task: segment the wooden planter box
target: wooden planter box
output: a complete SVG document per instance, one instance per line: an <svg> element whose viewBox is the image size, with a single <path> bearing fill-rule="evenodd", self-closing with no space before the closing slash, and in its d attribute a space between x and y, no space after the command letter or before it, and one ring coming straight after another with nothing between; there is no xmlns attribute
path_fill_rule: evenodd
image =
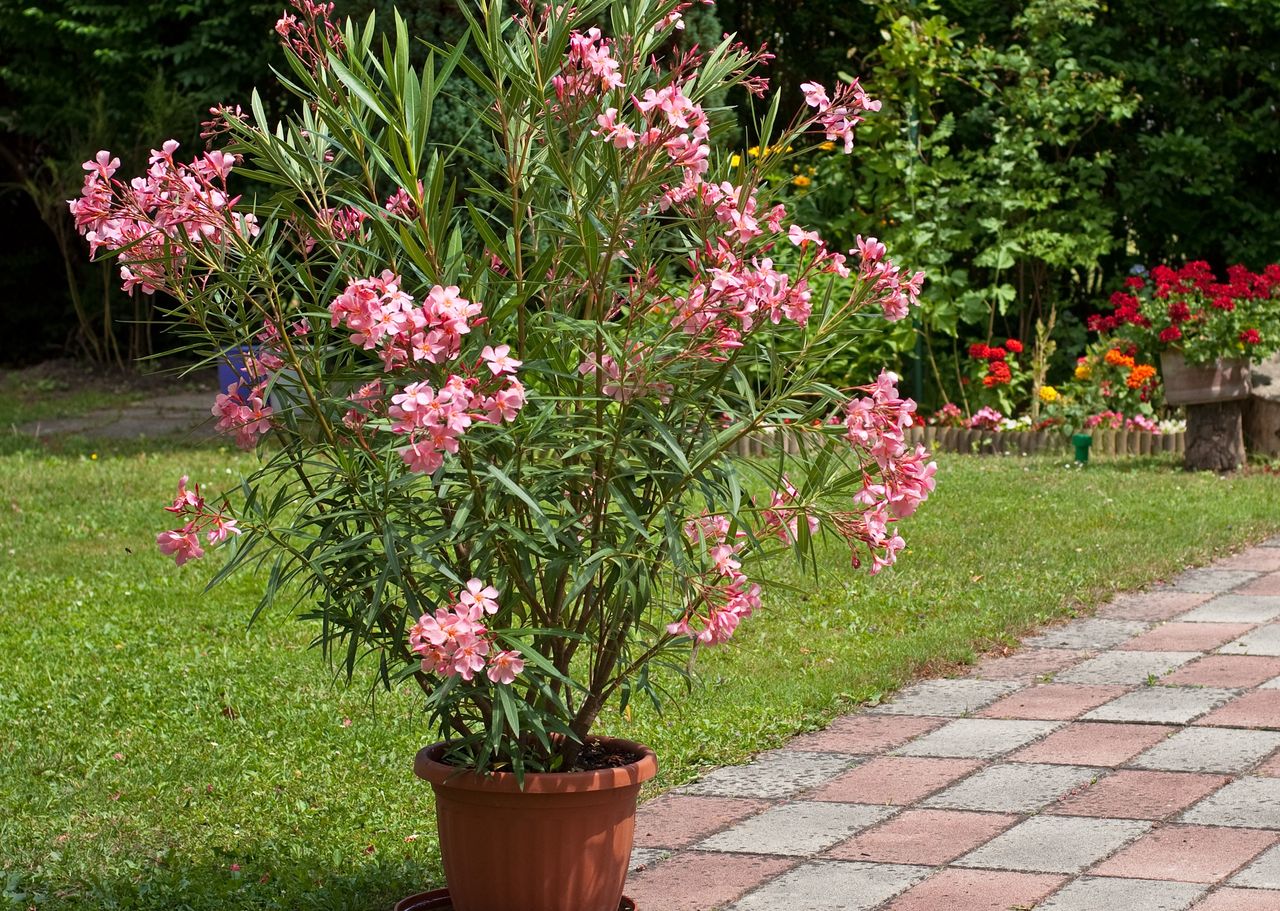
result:
<svg viewBox="0 0 1280 911"><path fill-rule="evenodd" d="M923 443L930 452L946 452L987 455L1001 455L1070 454L1071 448L1066 437L1058 431L986 431L949 427L918 426L908 429L906 436L909 446ZM1185 450L1185 433L1160 434L1142 431L1099 429L1089 431L1093 439L1091 458L1116 458L1164 454L1182 454ZM738 442L737 453L744 456L762 456L776 453L780 446L788 453L797 453L801 450L794 433L785 428L769 428Z"/></svg>

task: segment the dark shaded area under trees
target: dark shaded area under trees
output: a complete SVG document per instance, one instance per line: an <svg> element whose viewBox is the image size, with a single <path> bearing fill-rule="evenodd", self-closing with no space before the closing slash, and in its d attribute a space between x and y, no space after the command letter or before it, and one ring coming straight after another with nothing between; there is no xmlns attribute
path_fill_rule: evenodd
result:
<svg viewBox="0 0 1280 911"><path fill-rule="evenodd" d="M839 245L869 232L884 238L900 261L930 272L924 323L930 356L956 338L1033 334L1036 321L1055 317L1061 352L1078 350L1084 317L1132 264L1204 258L1218 268L1237 261L1256 268L1280 255L1280 6L1269 0L1115 0L1104 5L1087 0L868 0L723 0L713 12L691 13L691 33L706 42L723 27L752 45L766 41L777 56L769 76L800 104L799 82L857 74L885 109L864 127L862 150L851 159L816 163L812 191L797 196L797 211ZM271 28L281 4L259 0L194 0L174 7L130 0L0 0L0 299L9 329L0 341L0 363L22 363L65 352L109 362L151 352L149 300L124 297L106 267L87 263L62 201L78 193L82 161L104 146L120 156L126 173L143 169L148 150L170 135L196 148L200 121L213 103L242 104L280 60ZM453 0L401 0L410 30L432 44L449 40L461 31ZM435 126L441 142L471 142L460 108L443 106ZM390 0L339 3L340 12L390 21Z"/></svg>

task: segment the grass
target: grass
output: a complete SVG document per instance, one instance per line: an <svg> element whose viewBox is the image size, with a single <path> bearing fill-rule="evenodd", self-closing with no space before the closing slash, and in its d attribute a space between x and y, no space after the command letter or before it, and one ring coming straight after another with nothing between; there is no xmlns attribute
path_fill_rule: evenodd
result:
<svg viewBox="0 0 1280 911"><path fill-rule="evenodd" d="M365 690L336 685L308 646L312 630L278 614L245 631L255 580L240 577L206 596L200 590L214 567L197 563L177 571L150 544L177 476L184 472L212 488L249 464L240 453L187 447L145 452L134 446L77 455L22 451L0 456L0 652L7 657L0 698L0 906L70 909L377 908L440 881L429 788L411 776L411 758L426 736L415 700L401 692L369 704ZM944 457L936 495L903 530L912 547L898 567L874 579L853 572L833 553L830 580L791 579L801 593L773 597L767 611L744 625L733 645L699 657L704 685L659 717L647 709L606 719L604 729L653 744L663 768L648 794L687 781L704 767L736 761L896 688L917 673L945 671L1042 623L1088 609L1118 590L1139 586L1280 530L1280 497L1274 477L1259 473L1230 478L1184 474L1165 461L1135 460L1070 470L1052 459Z"/></svg>

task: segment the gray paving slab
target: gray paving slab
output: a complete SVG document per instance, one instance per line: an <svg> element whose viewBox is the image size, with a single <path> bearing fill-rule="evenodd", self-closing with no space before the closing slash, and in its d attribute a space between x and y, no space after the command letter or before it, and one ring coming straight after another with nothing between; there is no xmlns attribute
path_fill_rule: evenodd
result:
<svg viewBox="0 0 1280 911"><path fill-rule="evenodd" d="M1192 570L1182 574L1175 579L1171 587L1173 590L1189 592L1225 592L1251 581L1262 574L1258 572L1239 570L1220 570L1210 568Z"/></svg>
<svg viewBox="0 0 1280 911"><path fill-rule="evenodd" d="M1034 812L1059 799L1069 792L1092 782L1104 773L1099 769L1081 766L1027 763L1011 763L992 766L925 800L921 806L1003 812Z"/></svg>
<svg viewBox="0 0 1280 911"><path fill-rule="evenodd" d="M1018 689L1022 685L1016 681L962 678L929 680L905 689L891 701L869 710L877 714L904 714L943 717L958 717L967 715L979 710L1000 698Z"/></svg>
<svg viewBox="0 0 1280 911"><path fill-rule="evenodd" d="M1192 610L1177 617L1177 621L1188 622L1251 623L1264 623L1280 618L1280 596L1244 595L1231 594L1219 596Z"/></svg>
<svg viewBox="0 0 1280 911"><path fill-rule="evenodd" d="M1198 652L1109 651L1088 660L1063 673L1055 675L1055 682L1087 684L1139 684L1150 682L1200 656Z"/></svg>
<svg viewBox="0 0 1280 911"><path fill-rule="evenodd" d="M743 821L695 845L696 850L756 853L793 856L806 856L820 852L896 812L896 808L861 804L798 801L780 805Z"/></svg>
<svg viewBox="0 0 1280 911"><path fill-rule="evenodd" d="M1237 694L1235 690L1209 687L1189 687L1149 686L1123 695L1083 715L1083 720L1173 724L1185 724L1226 702Z"/></svg>
<svg viewBox="0 0 1280 911"><path fill-rule="evenodd" d="M1232 782L1194 805L1182 815L1181 821L1203 825L1217 825L1265 829L1280 829L1280 778L1245 777Z"/></svg>
<svg viewBox="0 0 1280 911"><path fill-rule="evenodd" d="M1225 654L1236 654L1270 656L1280 656L1280 624L1268 624L1257 628L1239 638L1228 643L1220 648L1219 652Z"/></svg>
<svg viewBox="0 0 1280 911"><path fill-rule="evenodd" d="M670 855L670 851L662 849L650 848L633 848L628 867L628 872L633 872L653 865Z"/></svg>
<svg viewBox="0 0 1280 911"><path fill-rule="evenodd" d="M899 755L970 758L995 758L1027 744L1061 727L1064 722L960 718L953 721L896 749L893 753Z"/></svg>
<svg viewBox="0 0 1280 911"><path fill-rule="evenodd" d="M1103 649L1117 645L1145 631L1152 624L1141 621L1086 618L1073 621L1062 626L1051 629L1040 635L1025 640L1024 645L1046 648Z"/></svg>
<svg viewBox="0 0 1280 911"><path fill-rule="evenodd" d="M714 770L698 781L679 789L680 793L716 796L770 798L787 797L822 784L849 768L857 762L856 758L843 754L782 750L763 755L747 765L725 767Z"/></svg>
<svg viewBox="0 0 1280 911"><path fill-rule="evenodd" d="M1280 676L1267 681L1258 687L1260 689L1280 689Z"/></svg>
<svg viewBox="0 0 1280 911"><path fill-rule="evenodd" d="M956 862L955 866L976 867L1052 873L1078 873L1147 832L1153 824L1142 821L1083 817L1035 816L1017 825Z"/></svg>
<svg viewBox="0 0 1280 911"><path fill-rule="evenodd" d="M1134 758L1130 764L1136 767L1154 770L1241 773L1280 747L1280 732L1204 727L1183 729Z"/></svg>
<svg viewBox="0 0 1280 911"><path fill-rule="evenodd" d="M1207 886L1197 884L1156 880L1102 877L1083 877L1070 883L1043 903L1035 906L1037 911L1185 911L1207 891Z"/></svg>
<svg viewBox="0 0 1280 911"><path fill-rule="evenodd" d="M1280 890L1280 844L1269 849L1229 880L1229 885L1251 888Z"/></svg>
<svg viewBox="0 0 1280 911"><path fill-rule="evenodd" d="M831 861L817 861L802 865L748 894L730 907L730 911L848 911L869 911L921 880L932 871L929 867L910 865Z"/></svg>

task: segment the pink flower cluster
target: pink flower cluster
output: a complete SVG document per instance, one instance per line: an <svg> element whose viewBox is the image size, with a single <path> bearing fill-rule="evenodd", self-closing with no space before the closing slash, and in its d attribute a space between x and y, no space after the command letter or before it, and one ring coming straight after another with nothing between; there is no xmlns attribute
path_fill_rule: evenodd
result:
<svg viewBox="0 0 1280 911"><path fill-rule="evenodd" d="M686 522L685 533L692 543L705 545L710 566L700 579L691 580L696 593L679 620L668 624L667 631L670 635L687 636L706 646L722 644L731 638L742 620L761 607L761 587L751 582L741 571L741 563L738 558L740 543L728 543L729 521L725 516L705 516Z"/></svg>
<svg viewBox="0 0 1280 911"><path fill-rule="evenodd" d="M918 306L925 275L923 271L918 271L908 279L887 256L885 246L874 237L864 238L858 234L856 241L861 263L860 276L872 282L873 291L877 296L884 315L889 321L897 321L907 317L910 306Z"/></svg>
<svg viewBox="0 0 1280 911"><path fill-rule="evenodd" d="M795 545L799 540L799 523L801 516L805 518L809 534L816 535L820 528L820 520L815 516L805 514L799 507L799 493L787 476L782 475L783 489L772 491L769 509L763 510L762 517L766 526L774 529L779 539L786 545Z"/></svg>
<svg viewBox="0 0 1280 911"><path fill-rule="evenodd" d="M626 403L638 397L652 395L664 404L669 402L672 389L671 384L659 381L649 381L646 377L646 360L650 355L648 349L638 343L634 343L624 364L619 364L611 354L598 356L592 352L579 364L578 372L584 376L602 373L604 381L600 389L603 393L619 402Z"/></svg>
<svg viewBox="0 0 1280 911"><path fill-rule="evenodd" d="M492 683L510 685L523 670L524 664L521 653L515 650L494 650L494 642L483 621L485 616L498 613L497 590L478 579L471 579L452 605L422 616L409 632L409 645L412 652L421 657L421 671L445 677L457 676L469 682L483 669Z"/></svg>
<svg viewBox="0 0 1280 911"><path fill-rule="evenodd" d="M289 0L289 4L299 15L286 13L276 22L275 29L285 47L292 51L313 73L329 64L326 55L328 51L339 52L344 44L341 32L332 19L335 4L318 2L314 0Z"/></svg>
<svg viewBox="0 0 1280 911"><path fill-rule="evenodd" d="M233 208L238 199L226 193L226 181L238 159L219 151L204 152L185 165L173 159L179 143L169 139L160 150L152 150L146 175L126 184L113 178L121 163L105 149L82 165L87 172L80 198L67 202L77 229L88 241L93 258L99 250L118 251L124 290L131 293L135 287L150 295L157 289L174 291L189 264L184 243L214 249L224 246L230 236L253 237L259 233L255 215L235 213Z"/></svg>
<svg viewBox="0 0 1280 911"><path fill-rule="evenodd" d="M342 325L352 331L351 342L365 350L377 350L387 372L419 362L438 365L458 359L463 336L471 331L470 321L481 314L481 305L463 298L458 287L433 286L420 307L401 287L401 277L385 269L379 276L352 280L330 306L332 327ZM387 414L393 421L391 432L408 436L408 443L399 453L412 472L431 474L442 466L445 454L457 453L460 438L475 421L495 424L513 421L525 402L525 388L514 376L522 362L510 355L509 345L485 346L477 363L462 374L452 373L438 386L426 381L411 382L392 395ZM348 427L358 428L381 405L382 384L367 384L349 399L356 405L343 418ZM477 376L464 374L481 372L482 365L487 372Z"/></svg>
<svg viewBox="0 0 1280 911"><path fill-rule="evenodd" d="M808 105L817 109L819 126L825 131L825 138L829 141L842 140L846 155L853 150L855 127L865 120L860 113L880 111L882 102L869 98L855 78L851 83L837 88L834 99L828 97L826 89L817 82L803 83L801 87Z"/></svg>
<svg viewBox="0 0 1280 911"><path fill-rule="evenodd" d="M222 510L210 510L197 485L192 489L187 488L188 477L183 475L178 484L178 493L172 504L165 510L188 519L181 528L158 533L156 543L162 554L173 557L177 566L181 566L188 561L203 557L205 552L200 543L200 534L204 533L209 544L221 543L231 535L242 534L235 520L226 516Z"/></svg>
<svg viewBox="0 0 1280 911"><path fill-rule="evenodd" d="M859 516L845 518L838 529L852 544L864 542L872 557L872 575L894 563L905 542L891 528L893 522L912 514L935 488L936 463L926 461L929 455L922 445L908 451L904 432L915 423L915 402L898 397L896 376L884 370L875 383L862 389L867 395L854 398L846 405L844 437L857 452L872 459L877 470L873 473L864 467L863 486L853 499L865 508Z"/></svg>
<svg viewBox="0 0 1280 911"><path fill-rule="evenodd" d="M974 413L967 423L968 429L995 431L1000 429L1005 417L1000 411L990 406L985 406Z"/></svg>
<svg viewBox="0 0 1280 911"><path fill-rule="evenodd" d="M553 87L559 100L580 95L593 95L607 92L622 86L623 81L619 71L619 62L611 56L611 41L603 38L598 28L592 28L585 34L575 31L570 35L568 59L562 72L553 78Z"/></svg>
<svg viewBox="0 0 1280 911"><path fill-rule="evenodd" d="M1151 418L1140 414L1128 418L1121 412L1107 410L1087 417L1082 422L1085 429L1137 430L1153 433L1161 433L1158 422Z"/></svg>
<svg viewBox="0 0 1280 911"><path fill-rule="evenodd" d="M272 429L273 408L264 400L266 380L262 380L248 389L238 381L229 385L225 393L217 393L211 412L217 420L215 427L220 432L234 435L238 447L246 451L254 448L259 437Z"/></svg>

